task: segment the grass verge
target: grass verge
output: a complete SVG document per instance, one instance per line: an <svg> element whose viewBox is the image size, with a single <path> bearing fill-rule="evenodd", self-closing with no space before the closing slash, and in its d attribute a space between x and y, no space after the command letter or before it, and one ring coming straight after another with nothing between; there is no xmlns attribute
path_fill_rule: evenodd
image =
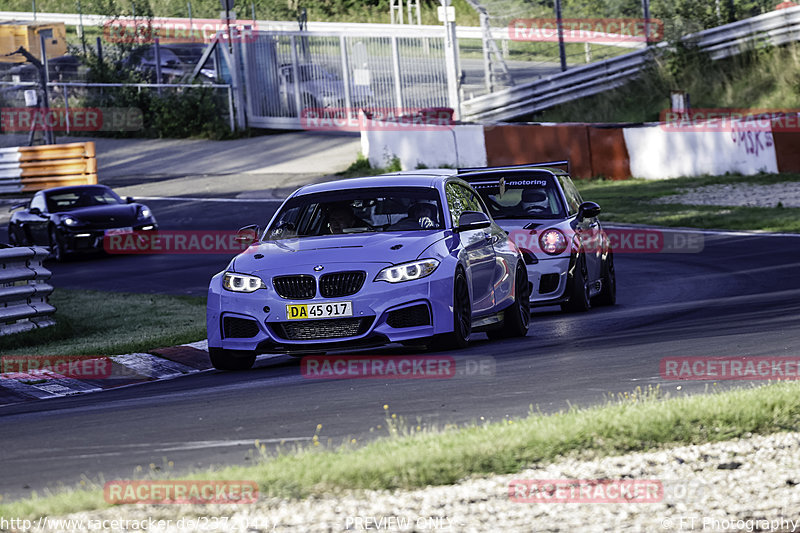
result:
<svg viewBox="0 0 800 533"><path fill-rule="evenodd" d="M748 184L767 185L790 181L800 181L800 174L761 174L753 176L730 175L660 180L635 179L620 181L594 180L574 180L583 198L600 204L603 210L601 217L604 222L646 224L671 227L691 227L711 229L749 230L779 232L800 232L800 208L711 206L676 204L653 204L652 199L680 193L686 189L719 184Z"/></svg>
<svg viewBox="0 0 800 533"><path fill-rule="evenodd" d="M349 178L369 176L373 176L385 173L394 172L402 171L399 158L395 157L388 161L386 167L372 167L367 157L360 153L355 161L345 170L335 175L342 178Z"/></svg>
<svg viewBox="0 0 800 533"><path fill-rule="evenodd" d="M7 355L111 355L148 351L156 348L197 341L205 338L205 298L199 297L115 293L80 290L56 289L50 299L57 310L55 315L56 325L41 330L0 337L0 353Z"/></svg>
<svg viewBox="0 0 800 533"><path fill-rule="evenodd" d="M566 454L577 453L596 456L647 450L667 445L690 444L728 440L753 434L797 430L800 424L800 383L782 382L760 387L665 399L658 387L608 400L606 405L581 409L577 408L551 415L532 414L523 419L473 425L449 430L411 429L390 416L386 419L391 435L359 447L351 442L336 448L319 447L316 432L313 444L281 452L270 458L262 445L262 460L249 467L228 467L181 477L181 479L254 480L259 484L261 495L294 498L341 490L376 489L410 489L432 485L448 485L473 475L510 474L530 466L550 462ZM108 507L99 485L89 489L67 490L0 505L0 516L33 518Z"/></svg>

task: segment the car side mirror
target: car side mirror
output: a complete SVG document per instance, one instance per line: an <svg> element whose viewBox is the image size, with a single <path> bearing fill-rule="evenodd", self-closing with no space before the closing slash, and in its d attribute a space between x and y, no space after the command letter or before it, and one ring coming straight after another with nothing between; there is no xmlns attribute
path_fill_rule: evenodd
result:
<svg viewBox="0 0 800 533"><path fill-rule="evenodd" d="M134 203L134 198L129 196L125 198L125 200L127 204L131 204Z"/></svg>
<svg viewBox="0 0 800 533"><path fill-rule="evenodd" d="M35 215L41 215L42 213L39 207L32 207L29 209L29 213Z"/></svg>
<svg viewBox="0 0 800 533"><path fill-rule="evenodd" d="M578 215L578 221L581 221L587 218L594 218L599 215L601 211L601 207L597 203L588 201L583 203L579 206Z"/></svg>
<svg viewBox="0 0 800 533"><path fill-rule="evenodd" d="M491 221L485 213L477 211L465 211L461 213L458 222L458 227L454 228L454 232L460 232L479 229L487 228L491 226Z"/></svg>
<svg viewBox="0 0 800 533"><path fill-rule="evenodd" d="M261 232L261 228L257 225L251 225L240 228L237 233L234 237L234 241L244 246L248 246L253 243L257 241Z"/></svg>

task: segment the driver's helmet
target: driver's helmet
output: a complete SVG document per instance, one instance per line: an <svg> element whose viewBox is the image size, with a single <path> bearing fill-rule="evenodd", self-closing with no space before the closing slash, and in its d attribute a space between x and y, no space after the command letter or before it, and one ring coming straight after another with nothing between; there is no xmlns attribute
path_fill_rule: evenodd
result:
<svg viewBox="0 0 800 533"><path fill-rule="evenodd" d="M418 224L421 229L426 229L435 227L437 224L437 207L432 204L425 202L419 202L414 204L409 208L408 213L410 219Z"/></svg>
<svg viewBox="0 0 800 533"><path fill-rule="evenodd" d="M521 205L525 210L532 209L550 212L548 197L547 193L539 189L523 189L521 197Z"/></svg>

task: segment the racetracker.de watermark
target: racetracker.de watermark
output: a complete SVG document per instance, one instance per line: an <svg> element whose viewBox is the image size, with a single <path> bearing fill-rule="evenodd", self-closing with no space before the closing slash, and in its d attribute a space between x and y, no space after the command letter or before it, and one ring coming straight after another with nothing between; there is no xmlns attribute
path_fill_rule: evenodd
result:
<svg viewBox="0 0 800 533"><path fill-rule="evenodd" d="M45 109L36 107L20 107L18 108L0 108L0 130L7 133L16 132L43 131L68 131L72 132L87 131L138 131L143 129L144 122L142 110L134 107L121 108L63 108L53 107Z"/></svg>
<svg viewBox="0 0 800 533"><path fill-rule="evenodd" d="M159 230L157 231L131 231L108 234L103 237L103 249L110 254L237 254L247 249L257 238L255 232L244 240L241 233L234 231L200 230Z"/></svg>
<svg viewBox="0 0 800 533"><path fill-rule="evenodd" d="M562 236L554 235L550 229L540 230L517 229L510 232L508 236L517 247L543 257L558 249L552 247L560 244L563 249L579 250L583 253L604 253L610 249L614 254L631 253L701 253L704 248L704 236L700 233L655 230L654 229L618 228L605 228L602 230L588 229L584 231L564 230L556 230Z"/></svg>
<svg viewBox="0 0 800 533"><path fill-rule="evenodd" d="M161 44L172 43L208 43L221 31L220 37L223 41L228 39L228 22L223 19L206 19L154 18L148 22L141 19L117 19L106 22L103 26L103 35L105 40L112 43L126 43L145 44L154 43L157 38ZM264 30L269 28L259 27L254 20L230 20L231 38L232 42L253 42L259 29Z"/></svg>
<svg viewBox="0 0 800 533"><path fill-rule="evenodd" d="M116 480L108 482L104 485L104 497L106 502L112 504L132 504L136 503L153 504L250 504L258 502L259 490L256 482L243 480L206 481L190 480Z"/></svg>
<svg viewBox="0 0 800 533"><path fill-rule="evenodd" d="M495 376L496 370L496 360L491 356L478 357L462 357L417 355L403 356L377 355L359 355L323 356L303 356L300 366L301 375L307 379L449 379L462 377L475 378Z"/></svg>
<svg viewBox="0 0 800 533"><path fill-rule="evenodd" d="M522 479L509 482L508 494L511 501L519 503L654 503L661 502L664 497L664 488L661 480L607 479Z"/></svg>
<svg viewBox="0 0 800 533"><path fill-rule="evenodd" d="M655 19L619 18L568 18L561 21L562 34L564 42L579 43L601 43L658 42L664 39L664 25L662 20ZM516 41L526 41L555 42L559 41L558 20L554 18L532 18L530 19L515 19L510 22L508 30L510 39Z"/></svg>
<svg viewBox="0 0 800 533"><path fill-rule="evenodd" d="M773 357L767 356L732 356L728 357L670 357L662 358L660 362L660 374L663 379L670 380L696 380L700 381L745 380L795 380L800 379L800 357L780 356Z"/></svg>
<svg viewBox="0 0 800 533"><path fill-rule="evenodd" d="M438 131L451 130L454 124L452 108L384 108L370 109L368 113L359 108L335 107L328 108L322 107L309 107L302 109L300 116L301 127L306 130L315 131L346 131L350 132L369 131Z"/></svg>
<svg viewBox="0 0 800 533"><path fill-rule="evenodd" d="M32 380L69 378L74 379L109 379L112 375L112 362L109 357L97 356L12 355L0 356L0 379Z"/></svg>
<svg viewBox="0 0 800 533"><path fill-rule="evenodd" d="M738 108L734 109L714 108L699 108L685 111L662 110L660 114L660 127L664 130L670 132L794 132L800 131L800 109L774 109Z"/></svg>

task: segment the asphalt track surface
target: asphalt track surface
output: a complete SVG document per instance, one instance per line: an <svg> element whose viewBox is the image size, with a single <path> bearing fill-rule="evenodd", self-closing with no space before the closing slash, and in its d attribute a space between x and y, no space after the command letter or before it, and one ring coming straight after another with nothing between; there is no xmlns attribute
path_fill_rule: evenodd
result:
<svg viewBox="0 0 800 533"><path fill-rule="evenodd" d="M83 479L126 479L134 476L136 467L172 461L174 473L219 464L251 463L255 442L308 441L321 423L320 441L338 444L351 437L363 441L386 434L384 405L407 420L435 426L525 416L532 406L548 413L574 404L587 405L603 401L609 393L630 391L638 386L659 385L673 395L704 391L710 382L663 381L658 366L663 357L694 356L797 356L800 343L800 237L705 234L704 251L696 254L617 254L618 305L569 316L551 307L536 312L528 338L491 343L480 333L466 350L448 353L457 357L492 357L495 375L431 380L310 380L300 375L299 361L284 357L262 358L251 371L242 373L205 372L172 380L78 396L0 407L0 493L8 500L62 484L71 486ZM55 286L104 290L204 294L208 279L227 264L228 255L112 257L80 260L53 266ZM274 202L210 202L149 200L164 229L234 229L245 224L265 221L278 204ZM390 348L369 353L418 353L408 348ZM750 386L739 381L725 386Z"/></svg>

